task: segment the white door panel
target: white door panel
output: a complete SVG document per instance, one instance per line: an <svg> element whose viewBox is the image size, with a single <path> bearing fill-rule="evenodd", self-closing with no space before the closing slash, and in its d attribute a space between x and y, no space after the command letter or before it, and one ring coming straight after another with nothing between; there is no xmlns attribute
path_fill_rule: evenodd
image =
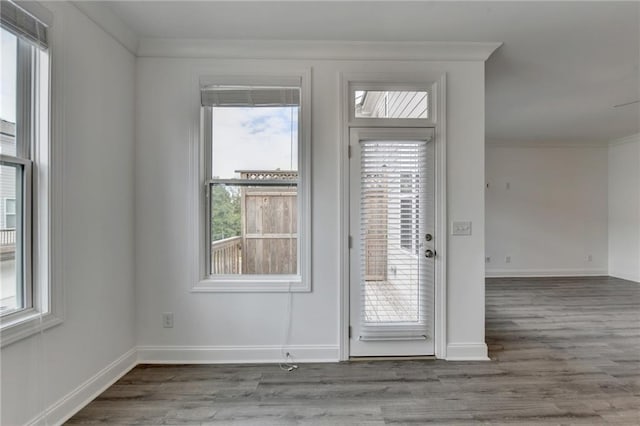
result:
<svg viewBox="0 0 640 426"><path fill-rule="evenodd" d="M434 305L434 158L433 129L367 129L351 129L350 146L352 154L350 162L350 233L352 240L350 255L350 356L430 355L434 353L433 329Z"/></svg>

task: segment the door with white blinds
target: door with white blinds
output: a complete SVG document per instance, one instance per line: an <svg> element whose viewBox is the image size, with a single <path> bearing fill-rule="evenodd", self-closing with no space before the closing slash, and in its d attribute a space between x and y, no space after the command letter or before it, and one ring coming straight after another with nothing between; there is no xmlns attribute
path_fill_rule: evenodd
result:
<svg viewBox="0 0 640 426"><path fill-rule="evenodd" d="M350 259L350 356L385 356L430 355L434 353L434 265L437 257L434 248L435 232L434 207L434 153L433 128L406 129L365 128L351 130L350 145L350 236L351 240Z"/></svg>

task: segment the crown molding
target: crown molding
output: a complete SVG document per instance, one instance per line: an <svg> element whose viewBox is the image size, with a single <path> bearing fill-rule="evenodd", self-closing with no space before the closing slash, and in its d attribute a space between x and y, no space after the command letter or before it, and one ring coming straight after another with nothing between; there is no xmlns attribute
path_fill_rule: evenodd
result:
<svg viewBox="0 0 640 426"><path fill-rule="evenodd" d="M138 47L138 35L129 27L107 6L101 2L89 1L76 1L70 1L77 9L118 42L131 53L136 56Z"/></svg>
<svg viewBox="0 0 640 426"><path fill-rule="evenodd" d="M608 144L610 146L615 146L636 142L640 142L640 133L636 133L636 134L629 135L624 137L609 141Z"/></svg>
<svg viewBox="0 0 640 426"><path fill-rule="evenodd" d="M280 40L226 40L141 38L139 42L137 53L139 57L211 58L224 59L304 59L327 60L396 60L419 61L485 61L503 43L499 42L373 42L351 41L302 41Z"/></svg>

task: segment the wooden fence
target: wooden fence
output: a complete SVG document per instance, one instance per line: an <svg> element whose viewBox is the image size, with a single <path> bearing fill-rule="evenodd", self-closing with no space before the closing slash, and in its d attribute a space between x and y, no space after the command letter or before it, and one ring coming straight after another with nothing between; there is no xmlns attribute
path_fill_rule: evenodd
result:
<svg viewBox="0 0 640 426"><path fill-rule="evenodd" d="M297 188L283 187L277 188L245 188L243 195L243 245L244 249L243 268L243 273L252 274L295 274L297 267Z"/></svg>
<svg viewBox="0 0 640 426"><path fill-rule="evenodd" d="M370 281L387 281L388 236L388 197L386 188L382 187L368 191L362 207L365 211L366 219L364 232L365 246L365 280Z"/></svg>
<svg viewBox="0 0 640 426"><path fill-rule="evenodd" d="M297 253L298 247L297 220L298 216L297 207L297 187L284 185L280 187L270 187L250 186L242 188L241 199L243 250L243 273L250 274L297 274ZM296 171L290 171L272 170L268 171L252 170L239 171L242 179L259 181L263 179L280 180L284 183L289 183L297 181L298 175Z"/></svg>

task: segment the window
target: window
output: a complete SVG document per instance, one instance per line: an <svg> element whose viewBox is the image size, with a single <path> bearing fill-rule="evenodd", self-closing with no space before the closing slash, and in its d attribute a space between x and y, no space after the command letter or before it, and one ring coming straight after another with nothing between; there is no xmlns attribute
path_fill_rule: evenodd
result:
<svg viewBox="0 0 640 426"><path fill-rule="evenodd" d="M11 2L3 2L1 10L0 43L1 54L0 75L0 195L2 211L0 217L0 319L3 345L7 344L49 325L59 322L52 314L51 292L48 270L48 193L38 188L47 188L49 172L48 128L49 118L49 63L46 25L27 12Z"/></svg>
<svg viewBox="0 0 640 426"><path fill-rule="evenodd" d="M4 224L3 229L11 230L16 228L16 200L12 198L6 198L4 205Z"/></svg>
<svg viewBox="0 0 640 426"><path fill-rule="evenodd" d="M429 118L429 99L427 91L378 90L354 90L354 100L355 118L384 118L407 119L425 119Z"/></svg>
<svg viewBox="0 0 640 426"><path fill-rule="evenodd" d="M264 291L309 290L309 241L308 174L308 135L305 118L304 95L301 77L290 78L245 80L241 83L220 83L206 84L201 87L205 149L204 173L205 197L205 282L208 288L235 291L259 290Z"/></svg>

